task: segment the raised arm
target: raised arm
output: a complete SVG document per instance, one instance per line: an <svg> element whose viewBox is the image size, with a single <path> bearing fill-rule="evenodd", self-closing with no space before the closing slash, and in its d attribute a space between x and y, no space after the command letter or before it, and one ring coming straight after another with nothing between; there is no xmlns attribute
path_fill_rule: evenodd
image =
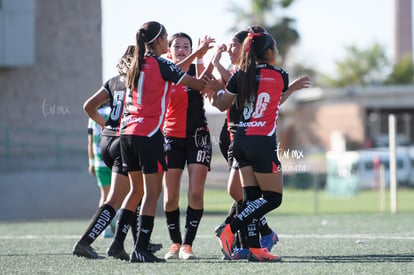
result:
<svg viewBox="0 0 414 275"><path fill-rule="evenodd" d="M309 76L303 76L305 77L300 77L296 79L289 85L288 89L281 97L280 104L283 104L290 96L294 92L303 88L309 88L311 85L311 80Z"/></svg>
<svg viewBox="0 0 414 275"><path fill-rule="evenodd" d="M194 51L188 56L183 60L177 63L177 67L178 66L185 71L187 71L190 65L191 65L195 58L203 60L202 59L202 57L207 53L209 49L213 48L214 47L210 44L215 42L215 39L208 36L206 36L201 40L199 40L199 44L196 50ZM202 63L203 67L199 67L200 64L197 64L196 69L200 71L201 73L204 69L204 65ZM199 62L197 59L197 63Z"/></svg>
<svg viewBox="0 0 414 275"><path fill-rule="evenodd" d="M218 47L216 52L213 58L212 62L215 68L216 68L220 75L222 80L227 83L231 75L231 73L225 68L224 68L220 62L221 57L223 52L227 51L227 48L225 44L223 44Z"/></svg>

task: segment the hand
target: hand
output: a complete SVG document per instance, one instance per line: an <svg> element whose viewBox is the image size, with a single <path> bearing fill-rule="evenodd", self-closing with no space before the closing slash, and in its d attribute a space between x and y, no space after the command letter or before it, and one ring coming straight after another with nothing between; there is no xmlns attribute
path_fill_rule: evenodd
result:
<svg viewBox="0 0 414 275"><path fill-rule="evenodd" d="M88 170L89 174L93 176L96 176L95 168L94 165L89 165Z"/></svg>
<svg viewBox="0 0 414 275"><path fill-rule="evenodd" d="M198 52L197 58L202 58L208 51L209 50L213 48L213 46L209 44L217 42L215 40L215 39L206 35L202 38L199 38L198 43L198 47L196 51Z"/></svg>
<svg viewBox="0 0 414 275"><path fill-rule="evenodd" d="M224 83L220 80L215 79L217 78L211 77L206 84L205 90L206 89L207 89L216 93L220 90L223 90L225 87Z"/></svg>
<svg viewBox="0 0 414 275"><path fill-rule="evenodd" d="M227 46L225 44L221 44L217 49L217 50L212 60L213 65L216 66L216 64L218 64L221 58L222 54L222 53L227 51Z"/></svg>
<svg viewBox="0 0 414 275"><path fill-rule="evenodd" d="M298 90L304 88L309 88L311 85L311 80L309 76L302 76L304 77L300 77L294 80L289 86L292 87L293 90Z"/></svg>

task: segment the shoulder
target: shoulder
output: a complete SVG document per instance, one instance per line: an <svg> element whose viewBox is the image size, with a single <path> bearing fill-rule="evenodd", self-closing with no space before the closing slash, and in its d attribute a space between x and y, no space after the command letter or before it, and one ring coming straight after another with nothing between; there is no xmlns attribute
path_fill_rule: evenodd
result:
<svg viewBox="0 0 414 275"><path fill-rule="evenodd" d="M265 66L269 69L271 69L277 72L283 76L287 76L286 77L288 76L288 72L282 68L274 66L267 64L266 65L268 66Z"/></svg>
<svg viewBox="0 0 414 275"><path fill-rule="evenodd" d="M181 68L171 61L165 58L158 56L153 55L154 61L156 61L161 69L162 71L163 69L174 73L174 72L183 74L185 72L181 70Z"/></svg>

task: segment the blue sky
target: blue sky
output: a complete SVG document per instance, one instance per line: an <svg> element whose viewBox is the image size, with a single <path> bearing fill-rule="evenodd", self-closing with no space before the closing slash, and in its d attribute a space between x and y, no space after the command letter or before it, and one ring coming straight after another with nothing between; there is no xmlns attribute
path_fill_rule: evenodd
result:
<svg viewBox="0 0 414 275"><path fill-rule="evenodd" d="M334 62L341 59L345 54L344 46L355 45L362 48L368 47L374 43L379 43L385 47L388 57L392 60L394 52L393 46L394 32L394 0L337 0L333 1L323 0L295 0L291 8L282 12L296 19L296 28L301 36L301 41L293 50L288 60L293 63L302 63L307 66L311 66L319 71L331 74L334 69ZM181 31L188 33L195 43L199 37L207 34L215 38L220 43L227 43L231 37L230 27L234 25L234 15L227 9L236 1L222 0L197 1L191 0L178 0L174 1L156 0L147 1L129 0L102 0L102 19L103 79L106 80L116 74L115 65L128 44L134 44L136 30L145 22L155 20L165 25L169 34ZM247 7L248 0L240 0L236 2ZM225 56L224 63L228 62Z"/></svg>

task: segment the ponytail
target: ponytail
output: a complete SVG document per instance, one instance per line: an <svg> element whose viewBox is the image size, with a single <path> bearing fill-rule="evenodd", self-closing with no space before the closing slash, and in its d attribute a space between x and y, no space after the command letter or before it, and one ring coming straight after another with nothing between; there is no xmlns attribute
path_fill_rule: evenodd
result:
<svg viewBox="0 0 414 275"><path fill-rule="evenodd" d="M274 39L270 34L266 33L249 33L245 39L242 46L241 58L241 62L237 80L237 88L240 92L238 96L238 100L239 108L242 109L245 104L255 98L257 94L257 89L256 70L257 62L263 59L267 50L274 47L275 43L276 43Z"/></svg>
<svg viewBox="0 0 414 275"><path fill-rule="evenodd" d="M237 82L237 88L240 92L238 96L238 105L241 110L247 101L248 102L251 98L255 96L256 92L256 51L254 45L254 38L260 34L249 33L242 44L241 61Z"/></svg>
<svg viewBox="0 0 414 275"><path fill-rule="evenodd" d="M166 31L162 24L154 21L150 21L142 25L142 27L137 31L136 36L136 41L133 59L129 70L127 74L127 81L126 85L129 89L133 90L137 88L139 76L143 65L145 52L147 47L151 47L151 44L165 33Z"/></svg>

